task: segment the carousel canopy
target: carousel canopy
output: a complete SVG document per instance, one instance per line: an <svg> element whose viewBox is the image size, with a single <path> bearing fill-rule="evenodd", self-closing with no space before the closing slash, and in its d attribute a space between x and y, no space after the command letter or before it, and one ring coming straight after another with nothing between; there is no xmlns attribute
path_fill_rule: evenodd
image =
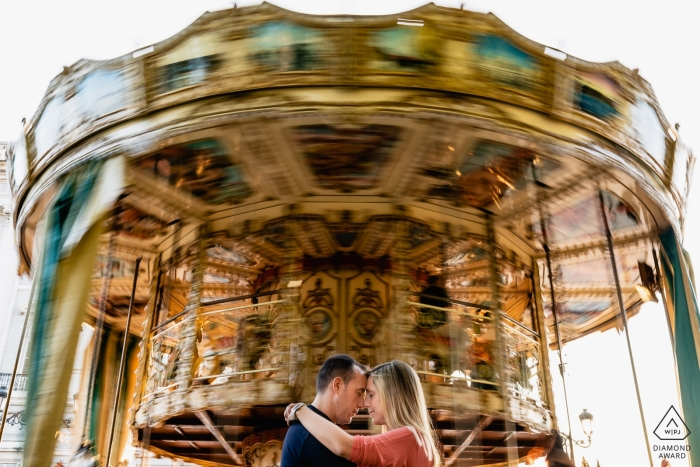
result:
<svg viewBox="0 0 700 467"><path fill-rule="evenodd" d="M44 210L64 176L89 160L125 157L126 175L118 211L117 270L109 311L117 320L128 303L130 269L136 256L146 255L136 305L146 304L150 260L191 244L195 227L206 223L215 238L208 257L209 298L246 292L252 280L285 255L321 259L353 254L369 262L391 255L396 243L392 219L401 216L410 219L413 239L409 255L422 269L452 275L448 285L458 297L478 302L486 269L478 264L487 221L493 223L502 254L515 269L529 275L536 269L546 315L552 326L552 298L560 312L565 340L614 325L617 302L605 237L604 212L616 246L624 302L632 313L639 304L640 267L653 266L650 239L669 227L681 235L694 158L664 116L647 81L618 63L588 63L534 42L514 32L493 15L427 5L405 13L375 17L302 15L265 3L259 6L207 13L173 38L112 60L76 62L53 80L39 108L9 152L10 181L16 207L14 212L23 270L36 261L34 238ZM504 273L503 286L513 288L509 303L535 298L530 287ZM102 268L93 275L95 297Z"/></svg>

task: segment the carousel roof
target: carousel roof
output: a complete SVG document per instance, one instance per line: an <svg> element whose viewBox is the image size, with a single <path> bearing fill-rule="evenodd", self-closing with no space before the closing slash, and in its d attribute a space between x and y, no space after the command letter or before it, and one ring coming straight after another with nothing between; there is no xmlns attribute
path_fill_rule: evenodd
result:
<svg viewBox="0 0 700 467"><path fill-rule="evenodd" d="M516 33L493 15L427 5L408 12L385 16L304 15L268 4L207 13L183 31L160 43L108 61L80 60L53 79L39 108L10 149L10 181L23 268L34 262L34 231L59 178L89 160L126 155L129 183L119 209L119 249L127 262L141 254L153 255L193 241L193 227L207 222L217 237L208 256L211 297L240 288L289 248L307 258L325 258L352 253L374 261L392 252L396 216L408 217L414 223L410 256L429 264L444 238L452 239L447 261L432 268L463 274L466 279L454 282L455 293L478 293L478 278L465 275L477 261L487 222L493 222L505 259L529 272L538 263L546 313L550 304L543 244L552 250L554 281L568 339L612 324L617 304L611 279L599 271L608 270L600 206L610 219L627 306L638 304L639 262L650 262L650 243L656 232L671 227L681 233L694 158L661 111L651 88L637 73L617 63L590 63L538 44ZM139 295L148 296L146 274ZM545 242L542 219L550 232Z"/></svg>

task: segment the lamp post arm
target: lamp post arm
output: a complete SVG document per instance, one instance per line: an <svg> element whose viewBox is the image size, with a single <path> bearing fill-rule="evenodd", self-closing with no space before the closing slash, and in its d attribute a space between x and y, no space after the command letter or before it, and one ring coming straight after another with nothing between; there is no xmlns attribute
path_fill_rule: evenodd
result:
<svg viewBox="0 0 700 467"><path fill-rule="evenodd" d="M560 435L582 448L587 448L591 446L592 442L591 435L592 437L592 431L591 433L587 435L587 440L580 441L578 440L573 439L571 435L561 432L560 431Z"/></svg>

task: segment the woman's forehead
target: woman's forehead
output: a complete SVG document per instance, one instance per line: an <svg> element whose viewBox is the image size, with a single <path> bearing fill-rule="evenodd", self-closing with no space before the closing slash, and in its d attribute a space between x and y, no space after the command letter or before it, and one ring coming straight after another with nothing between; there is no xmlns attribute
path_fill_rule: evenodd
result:
<svg viewBox="0 0 700 467"><path fill-rule="evenodd" d="M376 388L373 382L373 376L369 376L368 380L367 381L367 390L377 391L376 390Z"/></svg>

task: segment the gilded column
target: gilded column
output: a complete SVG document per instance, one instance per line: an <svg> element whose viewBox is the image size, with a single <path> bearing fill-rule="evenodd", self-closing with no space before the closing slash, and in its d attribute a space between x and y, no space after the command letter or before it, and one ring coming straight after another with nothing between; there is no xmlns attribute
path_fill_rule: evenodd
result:
<svg viewBox="0 0 700 467"><path fill-rule="evenodd" d="M183 320L178 334L179 342L179 348L178 363L175 380L178 385L176 391L184 396L191 384L194 370L194 365L198 356L196 335L198 323L197 316L201 299L201 291L205 266L208 228L204 223L200 228L199 236L196 246L196 255L192 275L192 282L188 302L183 315ZM171 414L184 410L186 397L172 397Z"/></svg>

